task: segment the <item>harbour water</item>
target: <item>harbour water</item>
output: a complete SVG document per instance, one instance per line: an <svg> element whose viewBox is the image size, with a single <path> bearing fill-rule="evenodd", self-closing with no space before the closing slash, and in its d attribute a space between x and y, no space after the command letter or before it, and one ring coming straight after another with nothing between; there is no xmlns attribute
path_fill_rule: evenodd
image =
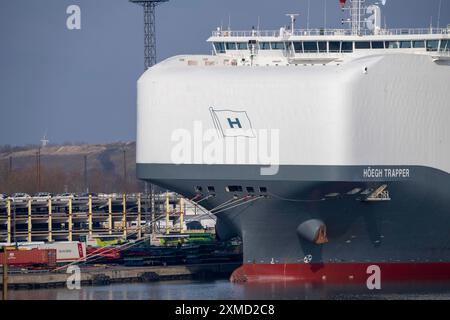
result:
<svg viewBox="0 0 450 320"><path fill-rule="evenodd" d="M351 286L319 285L292 283L238 284L234 284L225 279L210 281L193 281L189 280L145 283L121 284L115 284L103 286L84 286L79 290L69 290L65 288L56 288L32 290L10 290L9 299L18 300L242 300L348 300L374 299L379 300L404 300L408 299L417 300L450 300L450 283L408 284L391 284L383 286L381 290L371 291L363 286Z"/></svg>

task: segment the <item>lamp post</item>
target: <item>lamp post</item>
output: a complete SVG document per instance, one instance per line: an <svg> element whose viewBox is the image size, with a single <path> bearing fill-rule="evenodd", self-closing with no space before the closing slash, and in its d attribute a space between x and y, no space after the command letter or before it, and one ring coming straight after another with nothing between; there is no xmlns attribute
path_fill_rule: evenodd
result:
<svg viewBox="0 0 450 320"><path fill-rule="evenodd" d="M162 3L170 0L128 0L131 2L142 6L144 10L144 45L145 49L144 51L145 71L156 63L156 6Z"/></svg>
<svg viewBox="0 0 450 320"><path fill-rule="evenodd" d="M7 248L5 247L2 248L3 256L3 285L2 296L3 300L7 300L8 292L8 263Z"/></svg>
<svg viewBox="0 0 450 320"><path fill-rule="evenodd" d="M127 167L126 154L126 150L124 146L123 151L123 190L124 194L127 194Z"/></svg>
<svg viewBox="0 0 450 320"><path fill-rule="evenodd" d="M16 233L17 235L16 226L16 204L14 204L13 211L13 240L16 246L17 246L17 238Z"/></svg>

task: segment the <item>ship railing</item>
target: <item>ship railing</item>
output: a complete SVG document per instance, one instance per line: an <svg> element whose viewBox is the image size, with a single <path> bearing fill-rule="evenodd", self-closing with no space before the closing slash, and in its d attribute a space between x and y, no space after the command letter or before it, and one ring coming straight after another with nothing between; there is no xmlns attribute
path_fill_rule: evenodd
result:
<svg viewBox="0 0 450 320"><path fill-rule="evenodd" d="M382 35L441 35L450 34L450 29L446 28L420 28L418 29L382 29L377 33L375 34Z"/></svg>
<svg viewBox="0 0 450 320"><path fill-rule="evenodd" d="M306 52L302 53L296 52L294 53L290 52L285 56L291 59L299 59L303 60L312 59L334 59L341 58L345 56L345 51L344 53L340 52Z"/></svg>
<svg viewBox="0 0 450 320"><path fill-rule="evenodd" d="M438 56L445 57L450 57L450 50L448 49L446 50L440 50L437 52Z"/></svg>
<svg viewBox="0 0 450 320"><path fill-rule="evenodd" d="M212 32L212 37L243 37L247 38L254 37L268 37L283 38L293 36L349 36L353 35L352 30L346 29L321 29L295 30L293 32L283 29L277 30L253 30L241 31L221 30ZM450 34L450 28L411 28L409 29L381 29L374 32L373 30L362 30L358 35L362 36L377 35L437 35Z"/></svg>

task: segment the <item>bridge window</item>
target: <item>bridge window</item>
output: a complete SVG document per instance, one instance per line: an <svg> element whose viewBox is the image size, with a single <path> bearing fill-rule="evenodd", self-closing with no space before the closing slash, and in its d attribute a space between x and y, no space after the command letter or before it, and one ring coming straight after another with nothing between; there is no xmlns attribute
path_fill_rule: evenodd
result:
<svg viewBox="0 0 450 320"><path fill-rule="evenodd" d="M360 42L355 42L355 49L370 49L371 47L370 42L364 42L358 41Z"/></svg>
<svg viewBox="0 0 450 320"><path fill-rule="evenodd" d="M353 52L353 42L342 42L342 52L350 53Z"/></svg>
<svg viewBox="0 0 450 320"><path fill-rule="evenodd" d="M268 42L260 42L259 44L260 50L270 50L270 43Z"/></svg>
<svg viewBox="0 0 450 320"><path fill-rule="evenodd" d="M232 42L228 42L224 43L226 44L226 50L236 50L236 43Z"/></svg>
<svg viewBox="0 0 450 320"><path fill-rule="evenodd" d="M271 42L271 46L272 50L284 50L284 43L282 42Z"/></svg>
<svg viewBox="0 0 450 320"><path fill-rule="evenodd" d="M386 41L385 43L385 47L389 49L398 49L399 47L399 45L397 41Z"/></svg>
<svg viewBox="0 0 450 320"><path fill-rule="evenodd" d="M285 44L286 50L290 52L291 50L292 52L293 44L292 42L291 42L286 42Z"/></svg>
<svg viewBox="0 0 450 320"><path fill-rule="evenodd" d="M411 48L411 41L401 41L400 44L400 48Z"/></svg>
<svg viewBox="0 0 450 320"><path fill-rule="evenodd" d="M341 50L341 43L339 42L329 42L329 52L335 53L339 53Z"/></svg>
<svg viewBox="0 0 450 320"><path fill-rule="evenodd" d="M373 41L372 44L372 49L384 49L384 43L381 41Z"/></svg>
<svg viewBox="0 0 450 320"><path fill-rule="evenodd" d="M450 40L442 40L441 43L441 51L450 51Z"/></svg>
<svg viewBox="0 0 450 320"><path fill-rule="evenodd" d="M304 42L303 44L304 48L304 52L307 53L316 53L318 50L318 46L317 42Z"/></svg>
<svg viewBox="0 0 450 320"><path fill-rule="evenodd" d="M245 42L238 42L237 45L238 50L248 50L248 44Z"/></svg>
<svg viewBox="0 0 450 320"><path fill-rule="evenodd" d="M439 41L437 40L430 40L432 41L427 41L427 51L437 51L439 46Z"/></svg>
<svg viewBox="0 0 450 320"><path fill-rule="evenodd" d="M425 48L425 41L413 41L413 47L416 48Z"/></svg>
<svg viewBox="0 0 450 320"><path fill-rule="evenodd" d="M301 42L295 42L293 43L294 47L296 53L303 53L303 43Z"/></svg>
<svg viewBox="0 0 450 320"><path fill-rule="evenodd" d="M327 51L327 42L318 42L319 52L324 53L328 52Z"/></svg>
<svg viewBox="0 0 450 320"><path fill-rule="evenodd" d="M223 42L215 42L214 45L216 52L217 53L225 53L225 47Z"/></svg>

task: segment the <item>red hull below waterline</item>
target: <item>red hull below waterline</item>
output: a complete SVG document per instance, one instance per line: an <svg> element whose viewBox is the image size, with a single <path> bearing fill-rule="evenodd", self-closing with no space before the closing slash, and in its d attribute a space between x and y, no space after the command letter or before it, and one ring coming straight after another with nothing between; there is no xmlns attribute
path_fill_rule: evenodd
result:
<svg viewBox="0 0 450 320"><path fill-rule="evenodd" d="M312 282L349 284L366 283L369 278L379 271L381 281L393 282L416 281L433 281L450 280L450 263L374 263L370 264L356 263L337 263L333 264L245 264L234 271L229 280L234 283L255 282L298 281L307 283Z"/></svg>

